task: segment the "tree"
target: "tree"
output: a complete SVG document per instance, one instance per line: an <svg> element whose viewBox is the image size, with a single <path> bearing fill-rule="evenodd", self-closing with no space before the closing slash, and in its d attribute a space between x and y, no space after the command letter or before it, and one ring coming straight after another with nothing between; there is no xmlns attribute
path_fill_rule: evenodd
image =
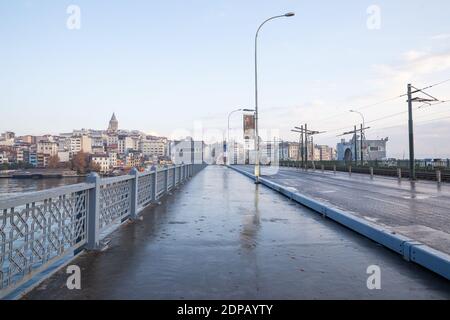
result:
<svg viewBox="0 0 450 320"><path fill-rule="evenodd" d="M72 162L72 169L77 171L80 174L85 174L87 170L88 164L87 158L87 154L83 152L79 152L73 157Z"/></svg>
<svg viewBox="0 0 450 320"><path fill-rule="evenodd" d="M100 172L101 170L101 166L93 161L91 161L89 166L89 170L92 172Z"/></svg>
<svg viewBox="0 0 450 320"><path fill-rule="evenodd" d="M55 156L51 156L48 161L48 168L53 169L55 169L59 167L60 160L58 156L59 155L53 155Z"/></svg>

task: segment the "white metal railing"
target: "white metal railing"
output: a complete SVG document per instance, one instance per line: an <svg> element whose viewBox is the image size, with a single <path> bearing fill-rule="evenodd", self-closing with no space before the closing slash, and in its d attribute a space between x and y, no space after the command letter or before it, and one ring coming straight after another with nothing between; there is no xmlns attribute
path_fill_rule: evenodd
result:
<svg viewBox="0 0 450 320"><path fill-rule="evenodd" d="M133 169L130 175L102 179L96 174L91 174L84 183L35 192L28 193L0 201L0 299L59 259L81 248L96 250L99 246L102 233L113 225L128 219L136 219L139 213L147 206L156 201L197 172L192 164L185 164L148 171L141 173Z"/></svg>

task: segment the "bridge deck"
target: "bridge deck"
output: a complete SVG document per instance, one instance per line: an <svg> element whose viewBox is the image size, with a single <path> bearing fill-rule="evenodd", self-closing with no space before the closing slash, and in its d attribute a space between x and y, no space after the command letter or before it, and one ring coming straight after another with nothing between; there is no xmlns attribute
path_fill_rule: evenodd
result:
<svg viewBox="0 0 450 320"><path fill-rule="evenodd" d="M426 244L431 247L446 253L450 255L450 184L444 183L439 186L436 182L420 181L413 184L405 179L400 184L396 178L376 176L372 181L369 175L361 174L335 173L327 171L323 173L319 170L306 172L295 168L277 168L278 172L274 173L273 169L264 168L262 173L271 174L264 177L281 185L294 188L299 192L321 202L328 203L332 206L354 214L403 235ZM252 171L253 167L245 166L238 166L242 169Z"/></svg>
<svg viewBox="0 0 450 320"><path fill-rule="evenodd" d="M318 215L263 186L256 186L245 176L222 167L210 166L201 172L158 206L146 209L142 220L125 225L112 234L109 248L102 252L85 253L72 262L82 268L82 289L70 291L65 287L67 276L63 269L27 295L25 299L269 299L304 299L351 298L362 299L431 298L450 298L450 284L442 278L416 265L402 260L398 255L343 227ZM366 268L371 265L381 266L382 290L368 290Z"/></svg>

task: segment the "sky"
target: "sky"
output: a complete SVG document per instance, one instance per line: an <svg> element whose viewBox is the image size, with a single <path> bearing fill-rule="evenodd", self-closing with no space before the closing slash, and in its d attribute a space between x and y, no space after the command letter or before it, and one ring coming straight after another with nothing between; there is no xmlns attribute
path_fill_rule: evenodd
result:
<svg viewBox="0 0 450 320"><path fill-rule="evenodd" d="M348 111L355 108L363 113L367 126L372 127L365 133L368 139L389 137L388 157L408 157L407 105L405 97L378 103L405 94L408 82L420 88L450 79L450 2L446 0L349 0L345 1L247 0L167 0L163 1L111 0L35 0L0 0L0 131L13 131L19 134L54 134L84 128L105 129L113 112L117 115L120 127L171 137L203 131L210 143L225 136L228 113L237 108L254 108L254 37L257 26L268 17L292 11L296 13L295 17L274 20L264 26L259 37L259 95L260 126L263 139L277 138L294 141L299 138L289 130L306 122L311 129L326 132L315 137L316 143L334 146L342 138L336 136L361 122L361 116ZM416 157L450 157L450 102L414 110ZM441 100L450 100L450 80L426 91ZM71 4L80 8L79 29L73 27L73 11L67 12ZM242 117L236 114L232 118L232 129L242 126Z"/></svg>

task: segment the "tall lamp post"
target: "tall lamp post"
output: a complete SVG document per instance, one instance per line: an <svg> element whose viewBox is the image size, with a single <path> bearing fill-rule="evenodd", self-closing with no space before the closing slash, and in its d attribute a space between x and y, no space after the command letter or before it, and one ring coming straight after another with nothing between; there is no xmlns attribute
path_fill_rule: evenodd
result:
<svg viewBox="0 0 450 320"><path fill-rule="evenodd" d="M295 16L296 13L290 12L283 15L274 16L266 20L261 24L257 30L255 38L255 148L256 152L255 159L255 183L258 184L260 175L260 155L259 130L258 121L259 117L258 112L258 53L257 49L258 47L258 39L259 33L261 29L266 23L270 21L278 18L291 17Z"/></svg>
<svg viewBox="0 0 450 320"><path fill-rule="evenodd" d="M361 166L365 165L364 164L363 147L363 141L365 125L365 120L364 116L361 112L354 110L349 110L349 112L354 113L356 113L360 115L362 119L361 136L361 147L360 145L361 151ZM356 134L355 132L355 136L356 138ZM356 153L356 150L355 151Z"/></svg>
<svg viewBox="0 0 450 320"><path fill-rule="evenodd" d="M253 112L256 110L250 109L244 109L240 108L240 109L233 110L233 111L229 113L228 118L228 127L227 134L226 153L226 157L227 161L223 161L226 162L223 164L227 164L229 161L229 152L230 134L230 119L233 114L237 112L243 111L244 112Z"/></svg>

